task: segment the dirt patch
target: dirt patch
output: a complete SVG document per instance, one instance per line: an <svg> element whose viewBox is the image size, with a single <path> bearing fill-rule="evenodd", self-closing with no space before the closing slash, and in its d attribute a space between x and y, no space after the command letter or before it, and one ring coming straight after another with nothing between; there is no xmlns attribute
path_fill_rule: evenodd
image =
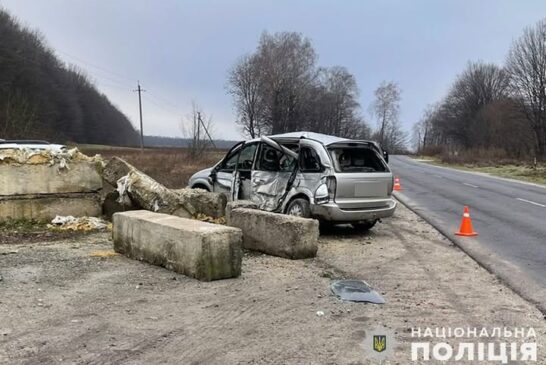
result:
<svg viewBox="0 0 546 365"><path fill-rule="evenodd" d="M365 354L362 345L371 328L383 325L393 331L399 344L390 364L409 364L411 327L535 327L539 343L539 363L545 363L543 339L546 334L546 322L538 310L508 289L406 208L400 207L393 218L385 221L366 234L358 234L346 226L322 232L317 258L295 261L247 252L243 259L243 272L240 278L205 283L121 256L97 255L93 253L111 250L112 245L107 234L92 234L79 239L52 243L1 246L0 250L17 252L0 256L1 293L0 310L4 319L0 326L0 360L9 363L76 363L269 364L375 364ZM336 278L366 279L388 302L384 305L377 305L341 302L330 293L329 284Z"/></svg>
<svg viewBox="0 0 546 365"><path fill-rule="evenodd" d="M47 223L24 220L9 220L0 222L0 245L9 244L23 244L45 242L51 242L69 238L76 239L83 236L80 232L70 232L66 231L62 232L56 232L50 231L47 227Z"/></svg>

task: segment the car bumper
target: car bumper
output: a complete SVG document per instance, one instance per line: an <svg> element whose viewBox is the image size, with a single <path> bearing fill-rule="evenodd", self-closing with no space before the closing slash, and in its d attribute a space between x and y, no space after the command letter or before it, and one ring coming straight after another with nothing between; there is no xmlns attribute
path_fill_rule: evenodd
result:
<svg viewBox="0 0 546 365"><path fill-rule="evenodd" d="M343 223L373 220L389 217L393 215L396 208L397 203L393 198L385 206L379 207L360 209L342 209L335 203L328 203L317 205L312 205L311 208L312 215L316 218L320 220L330 221Z"/></svg>

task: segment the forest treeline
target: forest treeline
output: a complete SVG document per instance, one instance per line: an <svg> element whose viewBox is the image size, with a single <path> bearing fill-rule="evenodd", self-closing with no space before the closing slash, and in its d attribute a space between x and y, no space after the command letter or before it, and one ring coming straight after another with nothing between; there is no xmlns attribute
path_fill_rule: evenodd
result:
<svg viewBox="0 0 546 365"><path fill-rule="evenodd" d="M0 139L44 139L63 143L69 142L116 145L138 145L138 134L126 116L113 105L104 94L100 93L83 73L74 68L65 66L47 45L39 33L23 27L8 13L0 8Z"/></svg>
<svg viewBox="0 0 546 365"><path fill-rule="evenodd" d="M437 103L426 108L422 118L413 128L413 142L417 151L423 154L440 154L446 159L455 159L460 155L469 160L484 157L492 160L513 159L525 160L546 159L546 18L533 26L524 29L523 34L513 42L503 65L481 62L469 62L465 70L457 76L445 97Z"/></svg>

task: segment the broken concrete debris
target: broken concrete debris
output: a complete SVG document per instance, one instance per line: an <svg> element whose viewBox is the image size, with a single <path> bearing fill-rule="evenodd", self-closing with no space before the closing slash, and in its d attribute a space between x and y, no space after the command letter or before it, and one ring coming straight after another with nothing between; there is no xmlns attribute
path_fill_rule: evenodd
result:
<svg viewBox="0 0 546 365"><path fill-rule="evenodd" d="M47 227L51 230L58 231L74 231L87 232L92 231L111 230L111 224L107 222L100 218L94 217L84 217L64 216L56 216Z"/></svg>
<svg viewBox="0 0 546 365"><path fill-rule="evenodd" d="M224 217L227 201L225 194L212 193L202 189L190 189L186 188L184 189L178 189L172 190L184 200L190 202L197 212L199 214L205 215L214 218Z"/></svg>
<svg viewBox="0 0 546 365"><path fill-rule="evenodd" d="M82 154L76 149L55 151L51 150L26 149L0 149L0 220L15 219L24 219L40 221L49 221L57 215L97 216L101 213L99 192L102 187L102 180L100 176L101 160L98 156L92 158Z"/></svg>
<svg viewBox="0 0 546 365"><path fill-rule="evenodd" d="M114 156L105 166L103 172L103 179L116 188L119 195L118 202L125 205L130 204L151 211L189 218L202 214L215 218L224 217L226 201L226 197L222 194L209 192L197 189L183 189L173 190L167 188L122 159Z"/></svg>
<svg viewBox="0 0 546 365"><path fill-rule="evenodd" d="M131 171L125 176L119 179L117 184L119 193L121 198L127 195L136 205L150 211L168 214L186 218L191 218L197 211L188 200L184 199L178 194L167 188L147 175L135 169Z"/></svg>
<svg viewBox="0 0 546 365"><path fill-rule="evenodd" d="M103 216L107 219L111 221L114 213L139 209L133 205L129 198L128 201L120 202L120 197L118 191L112 191L105 194L103 200L102 206L102 210Z"/></svg>
<svg viewBox="0 0 546 365"><path fill-rule="evenodd" d="M142 210L113 214L113 232L114 250L131 258L148 262L200 280L207 281L236 277L241 274L242 246L242 233L240 229L224 226Z"/></svg>
<svg viewBox="0 0 546 365"><path fill-rule="evenodd" d="M253 209L243 208L236 208L229 211L229 226L240 228L243 233L243 247L249 249L276 256L292 259L299 259L315 257L318 249L319 224L317 220L270 212Z"/></svg>

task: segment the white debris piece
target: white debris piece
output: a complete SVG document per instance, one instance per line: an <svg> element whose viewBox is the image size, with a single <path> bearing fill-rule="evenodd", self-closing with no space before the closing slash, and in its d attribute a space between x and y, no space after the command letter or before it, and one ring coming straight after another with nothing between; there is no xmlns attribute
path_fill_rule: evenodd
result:
<svg viewBox="0 0 546 365"><path fill-rule="evenodd" d="M111 229L111 224L107 222L100 218L94 217L78 217L78 218L71 216L56 216L47 227L54 230L75 231L87 231L102 230Z"/></svg>

